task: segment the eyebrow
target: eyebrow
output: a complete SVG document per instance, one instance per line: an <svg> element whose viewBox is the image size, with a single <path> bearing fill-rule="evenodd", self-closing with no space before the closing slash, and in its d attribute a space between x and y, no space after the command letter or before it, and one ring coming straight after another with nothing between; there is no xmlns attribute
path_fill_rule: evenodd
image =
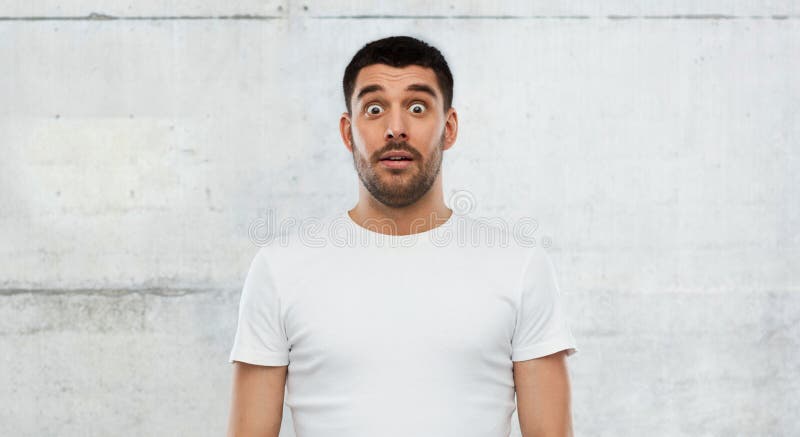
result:
<svg viewBox="0 0 800 437"><path fill-rule="evenodd" d="M414 84L410 84L407 88L406 86L406 91L418 91L430 94L435 99L437 95L433 88L425 84L419 83ZM366 86L360 90L357 96L357 100L359 100L365 95L372 92L385 91L385 89L380 85L375 84L371 84Z"/></svg>

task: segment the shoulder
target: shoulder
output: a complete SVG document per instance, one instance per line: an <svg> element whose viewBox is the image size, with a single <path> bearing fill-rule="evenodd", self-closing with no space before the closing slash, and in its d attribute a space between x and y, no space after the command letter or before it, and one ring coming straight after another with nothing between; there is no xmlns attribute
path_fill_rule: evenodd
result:
<svg viewBox="0 0 800 437"><path fill-rule="evenodd" d="M329 249L337 247L336 238L341 237L342 230L348 223L342 219L340 214L329 214L320 216L293 217L279 224L269 236L261 239L257 244L258 248L256 257L270 265L274 272L296 271L299 265L305 267L313 267L318 260L329 255Z"/></svg>
<svg viewBox="0 0 800 437"><path fill-rule="evenodd" d="M539 243L530 230L516 222L503 217L483 217L467 215L455 216L449 228L459 245L464 245L489 249L499 249L503 252L516 256L537 249Z"/></svg>

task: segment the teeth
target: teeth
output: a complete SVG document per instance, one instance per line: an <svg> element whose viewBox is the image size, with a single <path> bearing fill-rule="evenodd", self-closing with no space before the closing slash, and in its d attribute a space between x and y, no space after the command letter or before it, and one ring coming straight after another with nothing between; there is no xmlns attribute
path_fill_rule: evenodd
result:
<svg viewBox="0 0 800 437"><path fill-rule="evenodd" d="M404 160L408 158L398 157L391 157L387 159L392 160Z"/></svg>

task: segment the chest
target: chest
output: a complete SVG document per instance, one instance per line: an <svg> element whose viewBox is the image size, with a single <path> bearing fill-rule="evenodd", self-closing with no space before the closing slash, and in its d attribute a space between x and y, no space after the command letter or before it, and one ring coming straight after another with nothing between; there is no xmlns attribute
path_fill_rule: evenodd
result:
<svg viewBox="0 0 800 437"><path fill-rule="evenodd" d="M290 360L300 366L324 365L329 369L340 369L379 368L383 363L390 362L394 368L401 365L418 366L422 361L432 369L447 369L452 363L497 361L509 355L516 314L515 277L477 257L461 257L457 259L442 259L441 255L416 253L413 257L395 256L375 257L324 263L316 262L305 273L280 286L293 288L283 307L283 318L290 347Z"/></svg>

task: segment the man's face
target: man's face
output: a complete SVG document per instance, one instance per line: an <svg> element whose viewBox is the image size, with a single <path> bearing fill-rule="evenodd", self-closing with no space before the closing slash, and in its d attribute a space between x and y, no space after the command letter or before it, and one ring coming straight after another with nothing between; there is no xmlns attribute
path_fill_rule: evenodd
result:
<svg viewBox="0 0 800 437"><path fill-rule="evenodd" d="M443 98L433 70L415 65L397 68L382 64L374 64L361 69L357 77L351 102L352 114L347 132L352 139L351 148L355 168L362 183L375 199L390 207L404 207L414 203L426 193L436 181L441 167L443 151L452 145L452 141L446 141L445 132L446 120L443 111ZM401 161L381 159L388 152L404 152L410 159Z"/></svg>

